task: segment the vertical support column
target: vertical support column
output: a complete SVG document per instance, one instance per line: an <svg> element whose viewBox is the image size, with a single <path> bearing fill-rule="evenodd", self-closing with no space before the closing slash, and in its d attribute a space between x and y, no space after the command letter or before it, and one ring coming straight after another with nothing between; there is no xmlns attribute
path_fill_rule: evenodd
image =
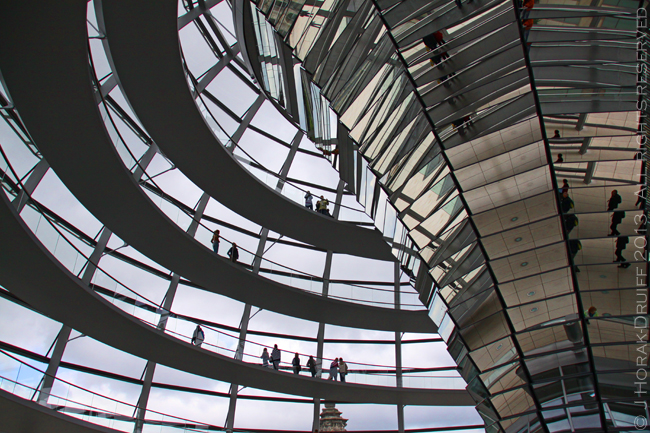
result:
<svg viewBox="0 0 650 433"><path fill-rule="evenodd" d="M400 388L403 387L402 360L401 340L402 336L400 331L395 331L395 357L396 379L396 387ZM400 262L395 260L394 265L394 305L396 310L401 310L400 281ZM404 433L404 406L398 403L397 407L398 433Z"/></svg>
<svg viewBox="0 0 650 433"><path fill-rule="evenodd" d="M584 137L583 140L583 142L578 153L581 155L582 155L586 154L589 146L590 146L592 139L592 137Z"/></svg>
<svg viewBox="0 0 650 433"><path fill-rule="evenodd" d="M323 360L324 338L325 324L320 321L317 336L317 349L316 362L318 367L317 370L317 377L321 378L323 369ZM329 289L329 285L333 252L329 249L327 252L323 276L323 283L322 296L327 298ZM340 212L340 204L342 200L343 192L345 184L344 180L339 180L336 199L332 214L335 219L338 219ZM314 401L313 420L312 431L320 429L320 398L315 396Z"/></svg>
<svg viewBox="0 0 650 433"><path fill-rule="evenodd" d="M70 327L64 324L59 332L57 336L56 343L45 374L39 393L37 400L38 404L45 404L51 392L58 369L72 330ZM93 252L90 257L83 275L81 279L84 284L89 285L97 268L97 265L103 254L112 233L107 227L104 227Z"/></svg>
<svg viewBox="0 0 650 433"><path fill-rule="evenodd" d="M138 401L135 417L134 433L141 433L144 425L145 416L156 366L156 362L147 361L144 372L143 385ZM172 278L163 302L161 314L158 325L158 329L165 330L180 279L180 275L176 273L172 273ZM207 193L203 193L199 201L191 223L186 232L194 238L202 217L210 197ZM147 165L155 153L155 150L147 162Z"/></svg>
<svg viewBox="0 0 650 433"><path fill-rule="evenodd" d="M292 141L290 150L280 171L276 191L281 192L296 154L298 148L303 136L303 132L298 130ZM248 327L251 315L251 305L245 304L240 324L240 328L238 346L235 353L235 359L239 360L243 359L245 345ZM226 431L229 433L233 432L238 390L238 384L232 382L229 391L230 398L228 411L225 426ZM257 275L260 269L264 252L268 238L269 228L263 228L260 233L260 238L254 259L252 265L252 272ZM241 132L238 137L241 137L246 128L261 105L264 99L261 94L244 118L240 126ZM235 136L239 130L232 137L236 143Z"/></svg>
<svg viewBox="0 0 650 433"><path fill-rule="evenodd" d="M591 161L587 163L586 175L585 173L584 183L588 185L592 182L593 176L595 172L596 167L596 163L595 161Z"/></svg>
<svg viewBox="0 0 650 433"><path fill-rule="evenodd" d="M45 159L41 159L36 165L28 178L23 184L23 188L18 195L13 201L12 203L19 214L27 203L29 198L44 176L49 168L49 165Z"/></svg>
<svg viewBox="0 0 650 433"><path fill-rule="evenodd" d="M69 326L63 325L58 334L56 339L56 343L46 371L38 397L37 402L40 404L46 404L52 388L60 363L72 329Z"/></svg>

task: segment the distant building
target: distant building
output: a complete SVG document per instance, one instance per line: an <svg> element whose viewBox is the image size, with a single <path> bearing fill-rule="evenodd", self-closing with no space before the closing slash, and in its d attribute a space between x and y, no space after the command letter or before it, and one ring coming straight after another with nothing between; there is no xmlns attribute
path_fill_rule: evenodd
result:
<svg viewBox="0 0 650 433"><path fill-rule="evenodd" d="M320 415L320 432L346 431L345 428L348 420L341 417L341 412L336 408L334 403L325 403L324 408Z"/></svg>

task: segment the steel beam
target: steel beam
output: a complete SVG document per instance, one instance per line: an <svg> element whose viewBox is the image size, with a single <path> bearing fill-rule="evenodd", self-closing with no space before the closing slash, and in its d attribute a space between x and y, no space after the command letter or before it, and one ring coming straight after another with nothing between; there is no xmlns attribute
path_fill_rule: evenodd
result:
<svg viewBox="0 0 650 433"><path fill-rule="evenodd" d="M20 213L34 191L49 169L49 165L45 159L43 158L36 164L28 178L23 184L23 188L12 203L17 212Z"/></svg>
<svg viewBox="0 0 650 433"><path fill-rule="evenodd" d="M135 417L134 433L141 433L144 426L144 421L154 374L156 366L156 362L148 361L145 367L144 373L143 384L137 405ZM172 278L163 302L161 314L158 325L158 329L165 330L180 279L180 274L173 273ZM190 236L194 237L210 197L207 193L203 193L198 203L197 208L192 221L187 231ZM148 152L155 146L153 146L146 152Z"/></svg>
<svg viewBox="0 0 650 433"><path fill-rule="evenodd" d="M278 181L275 190L281 193L298 148L303 136L302 131L298 130L292 141L290 150L280 171ZM235 359L243 359L245 345L248 328L251 316L251 304L245 304L240 325L240 329L238 345L235 355ZM232 432L234 428L234 424L238 391L238 384L232 382L229 391L230 396L229 405L225 426L227 432ZM269 228L263 228L260 233L258 245L252 266L252 272L257 275L260 269L268 238ZM251 111L256 112L262 104L257 102L264 98L260 95L253 105L258 107L249 109L249 114ZM246 127L252 118L247 121L248 112L242 121L240 127L246 123Z"/></svg>

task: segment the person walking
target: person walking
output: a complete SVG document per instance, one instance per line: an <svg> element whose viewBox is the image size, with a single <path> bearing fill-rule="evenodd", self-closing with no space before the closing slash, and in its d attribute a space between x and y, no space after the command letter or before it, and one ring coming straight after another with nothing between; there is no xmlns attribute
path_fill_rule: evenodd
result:
<svg viewBox="0 0 650 433"><path fill-rule="evenodd" d="M194 346L200 347L204 341L205 337L204 332L200 326L201 325L197 325L193 333L192 339L191 340L191 344L196 345Z"/></svg>
<svg viewBox="0 0 650 433"><path fill-rule="evenodd" d="M560 131L558 130L554 130L554 136L551 138L561 138L560 133Z"/></svg>
<svg viewBox="0 0 650 433"><path fill-rule="evenodd" d="M220 232L219 230L215 230L212 237L211 242L213 246L213 252L214 250L215 254L218 254L219 245L220 239L219 241L220 236Z"/></svg>
<svg viewBox="0 0 650 433"><path fill-rule="evenodd" d="M568 192L570 188L569 184L567 179L563 179L563 184L560 190L560 194L562 194L566 191L568 195Z"/></svg>
<svg viewBox="0 0 650 433"><path fill-rule="evenodd" d="M611 211L615 210L622 201L622 197L618 194L617 190L613 190L610 198L608 201L608 206L607 211Z"/></svg>
<svg viewBox="0 0 650 433"><path fill-rule="evenodd" d="M562 213L567 213L572 209L574 208L574 203L572 199L568 197L568 191L566 191L562 193L560 200L560 205Z"/></svg>
<svg viewBox="0 0 650 433"><path fill-rule="evenodd" d="M324 215L328 215L329 213L328 209L329 201L326 199L321 195L320 199L317 203L317 211L322 214Z"/></svg>
<svg viewBox="0 0 650 433"><path fill-rule="evenodd" d="M278 348L277 344L275 344L273 349L271 353L271 361L275 370L279 370L279 367L281 359L281 354L279 349Z"/></svg>
<svg viewBox="0 0 650 433"><path fill-rule="evenodd" d="M564 216L564 220L566 231L567 229L567 234L571 234L570 233L574 228L578 226L579 222L578 217L574 214L569 214Z"/></svg>
<svg viewBox="0 0 650 433"><path fill-rule="evenodd" d="M629 241L628 236L621 236L616 240L615 258L614 262L622 262L618 267L623 268L628 268L630 265L622 255L622 253L625 249Z"/></svg>
<svg viewBox="0 0 650 433"><path fill-rule="evenodd" d="M607 236L616 236L620 235L620 233L617 229L617 227L622 221L625 217L625 212L623 211L614 211L613 215L612 213L612 218L610 227L611 233Z"/></svg>
<svg viewBox="0 0 650 433"><path fill-rule="evenodd" d="M310 356L308 361L306 365L309 370L311 374L312 378L316 376L317 370L316 363L313 357L314 356Z"/></svg>
<svg viewBox="0 0 650 433"><path fill-rule="evenodd" d="M339 358L339 367L340 381L342 382L346 382L346 376L348 373L348 367L346 363L344 362L343 358Z"/></svg>
<svg viewBox="0 0 650 433"><path fill-rule="evenodd" d="M300 360L299 355L298 353L295 353L295 355L292 361L293 371L294 374L299 374L301 370Z"/></svg>
<svg viewBox="0 0 650 433"><path fill-rule="evenodd" d="M582 245L580 241L575 239L572 239L568 241L570 257L574 267L575 272L580 272L580 270L576 264L575 263L575 258L578 253L582 248Z"/></svg>
<svg viewBox="0 0 650 433"><path fill-rule="evenodd" d="M311 210L313 210L313 195L308 190L304 197L305 199L305 207Z"/></svg>
<svg viewBox="0 0 650 433"><path fill-rule="evenodd" d="M265 349L264 347L261 357L263 363L263 367L269 368L269 354L266 347Z"/></svg>
<svg viewBox="0 0 650 433"><path fill-rule="evenodd" d="M586 318L585 321L588 326L590 323L589 318L598 317L598 314L597 309L595 306L591 306L585 313Z"/></svg>
<svg viewBox="0 0 650 433"><path fill-rule="evenodd" d="M232 246L227 253L230 259L233 263L237 263L239 256L238 248L237 247L236 243L233 243Z"/></svg>
<svg viewBox="0 0 650 433"><path fill-rule="evenodd" d="M338 369L339 365L338 362L338 358L335 358L330 365L329 374L328 380L332 380L337 381L338 379Z"/></svg>

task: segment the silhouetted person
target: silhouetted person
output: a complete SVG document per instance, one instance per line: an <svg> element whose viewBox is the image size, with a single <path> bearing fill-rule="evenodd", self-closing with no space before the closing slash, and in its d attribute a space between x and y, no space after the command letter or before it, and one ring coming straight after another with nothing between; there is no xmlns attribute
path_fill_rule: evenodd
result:
<svg viewBox="0 0 650 433"><path fill-rule="evenodd" d="M572 209L574 208L574 203L572 199L568 197L568 191L562 193L560 200L560 204L562 213L567 213Z"/></svg>
<svg viewBox="0 0 650 433"><path fill-rule="evenodd" d="M580 241L575 239L572 239L568 241L569 249L570 256L573 263L574 269L576 272L580 272L580 271L574 260L579 251L583 248Z"/></svg>
<svg viewBox="0 0 650 433"><path fill-rule="evenodd" d="M560 153L560 154L557 155L557 159L556 159L555 163L560 163L564 162L563 156L564 155Z"/></svg>
<svg viewBox="0 0 650 433"><path fill-rule="evenodd" d="M238 247L237 249L236 243L233 243L232 246L227 253L230 259L233 263L237 263L239 256Z"/></svg>
<svg viewBox="0 0 650 433"><path fill-rule="evenodd" d="M329 374L328 380L332 380L337 381L338 375L338 369L339 365L338 362L338 358L335 358L330 365Z"/></svg>
<svg viewBox="0 0 650 433"><path fill-rule="evenodd" d="M219 245L220 231L219 230L215 230L213 234L213 236L211 240L213 247L213 251L216 253L214 254L218 254Z"/></svg>
<svg viewBox="0 0 650 433"><path fill-rule="evenodd" d="M564 220L566 229L568 234L576 227L578 226L579 222L578 217L574 214L569 214L564 216Z"/></svg>
<svg viewBox="0 0 650 433"><path fill-rule="evenodd" d="M264 367L269 367L269 361L270 357L266 347L265 349L264 347L261 357L263 364Z"/></svg>
<svg viewBox="0 0 650 433"><path fill-rule="evenodd" d="M585 321L588 326L590 324L589 319L590 318L596 317L598 316L597 309L595 306L591 306L585 313L586 319Z"/></svg>
<svg viewBox="0 0 650 433"><path fill-rule="evenodd" d="M622 197L618 194L617 190L613 190L610 198L608 201L608 206L607 211L611 211L615 210L622 201Z"/></svg>
<svg viewBox="0 0 650 433"><path fill-rule="evenodd" d="M346 382L346 376L348 373L348 367L347 365L342 358L339 358L339 369L340 381L342 382Z"/></svg>
<svg viewBox="0 0 650 433"><path fill-rule="evenodd" d="M444 36L440 30L435 32L428 35L423 38L423 42L429 50L433 50L438 47L446 43Z"/></svg>
<svg viewBox="0 0 650 433"><path fill-rule="evenodd" d="M621 223L625 216L625 212L623 211L615 211L612 215L612 221L610 227L611 233L607 236L616 236L620 235L619 231L617 230L617 226Z"/></svg>
<svg viewBox="0 0 650 433"><path fill-rule="evenodd" d="M312 195L308 190L304 197L305 199L305 207L311 210L313 210L313 201L312 203L313 197Z"/></svg>
<svg viewBox="0 0 650 433"><path fill-rule="evenodd" d="M635 202L635 207L637 206L640 208L638 209L643 209L645 204L645 201L644 186L642 186L637 196L638 197L636 203Z"/></svg>
<svg viewBox="0 0 650 433"><path fill-rule="evenodd" d="M468 121L469 121L469 116L465 116L465 117L452 121L452 127L457 128L458 132L462 134L463 133Z"/></svg>
<svg viewBox="0 0 650 433"><path fill-rule="evenodd" d="M306 365L310 372L312 377L315 377L317 373L316 362L313 357L314 356L310 356L308 361L307 361Z"/></svg>
<svg viewBox="0 0 650 433"><path fill-rule="evenodd" d="M325 215L329 215L328 207L329 203L330 202L321 195L320 200L316 203L317 209L318 212Z"/></svg>
<svg viewBox="0 0 650 433"><path fill-rule="evenodd" d="M200 347L204 341L205 337L204 332L198 324L193 333L192 339L191 340L191 344L196 345L194 346Z"/></svg>
<svg viewBox="0 0 650 433"><path fill-rule="evenodd" d="M294 374L299 374L301 370L301 367L299 355L298 353L295 353L295 355L292 361L293 371Z"/></svg>
<svg viewBox="0 0 650 433"><path fill-rule="evenodd" d="M631 265L625 261L627 260L622 256L622 252L624 251L626 247L629 242L628 236L621 236L617 239L616 244L615 254L616 260L615 258L614 262L622 262L619 266L621 268L626 268Z"/></svg>
<svg viewBox="0 0 650 433"><path fill-rule="evenodd" d="M554 136L551 138L561 138L560 133L560 131L559 130L555 130L554 132Z"/></svg>
<svg viewBox="0 0 650 433"><path fill-rule="evenodd" d="M424 37L423 41L428 51L432 51L438 47L445 44L444 36L441 31L437 31L433 33ZM431 65L434 67L441 63L442 61L446 60L450 56L444 51L438 54L434 54L430 60ZM448 76L445 76L442 81L446 80Z"/></svg>
<svg viewBox="0 0 650 433"><path fill-rule="evenodd" d="M279 349L278 348L277 344L275 344L273 349L271 353L271 361L275 370L279 370L279 367L281 359L281 354Z"/></svg>
<svg viewBox="0 0 650 433"><path fill-rule="evenodd" d="M560 190L560 193L568 192L570 188L569 184L567 179L563 179L563 184Z"/></svg>

